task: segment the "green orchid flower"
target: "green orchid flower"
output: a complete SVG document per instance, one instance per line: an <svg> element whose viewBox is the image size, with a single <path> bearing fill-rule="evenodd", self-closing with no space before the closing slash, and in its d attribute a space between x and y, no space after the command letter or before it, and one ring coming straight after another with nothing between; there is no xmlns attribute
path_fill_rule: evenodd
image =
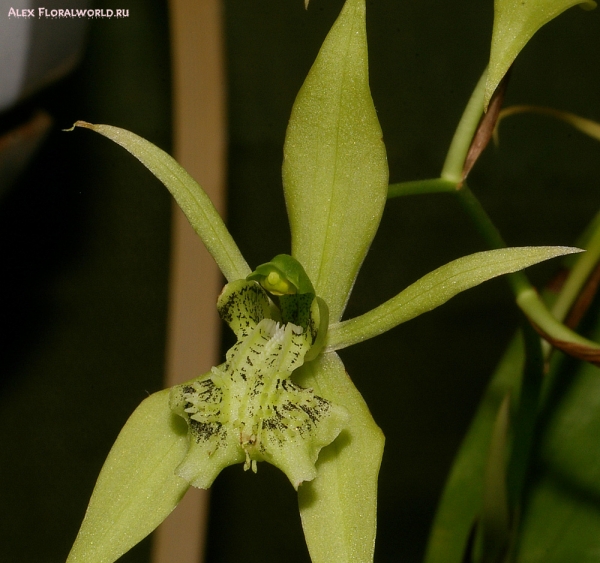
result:
<svg viewBox="0 0 600 563"><path fill-rule="evenodd" d="M351 289L380 222L388 191L387 161L381 131L369 89L364 0L348 0L327 37L293 107L284 149L283 182L292 234L291 256L281 254L252 272L204 191L170 156L138 136L115 127L78 122L74 125L92 129L126 148L167 186L228 280L216 306L238 339L221 365L191 381L148 397L134 412L116 440L100 475L67 563L112 563L157 527L191 486L208 488L224 467L238 463L256 472L258 461L270 462L284 472L298 491L301 518L313 563L370 562L373 558L376 525L377 479L385 439L335 351L371 337L438 306L460 292L493 277L518 270L546 259L578 251L562 247L513 248L478 253L455 261L432 272L374 310L354 319L341 321Z"/></svg>
<svg viewBox="0 0 600 563"><path fill-rule="evenodd" d="M227 285L218 300L219 313L236 334L238 341L227 353L226 363L194 381L173 388L170 397L171 409L187 421L190 445L187 455L175 472L195 487L208 488L221 470L226 466L244 461L244 469L257 470L257 461L268 461L284 471L296 489L305 481L311 481L316 475L315 463L322 447L329 445L340 433L348 418L346 410L315 394L313 390L301 388L290 380L291 373L303 365L307 353L316 339L312 317L319 307L311 311L314 299L303 300L304 294L288 296L297 301L296 306L282 308L282 313L293 311L295 319L279 322L270 317L272 308L267 292L255 281L238 280ZM279 274L275 274L279 281L277 287L288 284ZM304 326L292 322L304 319Z"/></svg>

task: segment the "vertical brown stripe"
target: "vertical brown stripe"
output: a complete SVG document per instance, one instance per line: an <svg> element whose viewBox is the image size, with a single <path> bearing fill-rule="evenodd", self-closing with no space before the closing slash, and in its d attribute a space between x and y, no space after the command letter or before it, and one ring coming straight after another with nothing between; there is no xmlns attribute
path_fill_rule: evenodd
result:
<svg viewBox="0 0 600 563"><path fill-rule="evenodd" d="M222 47L221 8L219 0L170 0L170 8L173 64L174 156L202 186L220 211L224 209L225 158L226 153L225 88ZM217 267L179 209L173 210L171 274L168 330L166 384L170 386L200 375L218 362L220 327L215 304L223 280ZM191 489L180 505L157 531L154 538L153 563L199 563L202 559L205 536L208 493Z"/></svg>

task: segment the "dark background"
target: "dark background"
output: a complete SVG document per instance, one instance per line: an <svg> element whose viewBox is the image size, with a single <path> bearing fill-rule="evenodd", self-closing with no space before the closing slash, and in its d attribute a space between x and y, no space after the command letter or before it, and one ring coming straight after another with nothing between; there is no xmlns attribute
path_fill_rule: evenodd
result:
<svg viewBox="0 0 600 563"><path fill-rule="evenodd" d="M123 150L86 131L60 132L78 119L117 125L134 131L164 148L170 149L170 80L167 6L162 0L129 0L126 5L98 1L97 7L130 8L128 19L91 21L88 48L83 63L73 75L27 102L19 111L42 106L55 117L55 128L28 171L0 202L1 309L0 316L0 561L8 563L63 563L75 535L103 459L128 415L147 394L160 389L163 375L170 209L168 193ZM496 280L463 294L437 310L340 354L388 439L380 479L377 562L419 561L444 477L487 380L519 319L504 281ZM252 267L290 248L280 177L283 138L293 99L341 5L341 0L313 0L307 12L299 0L226 0L230 154L228 220L234 237ZM488 59L493 2L477 0L460 2L379 0L368 3L371 85L388 152L391 182L438 176L456 123ZM471 175L471 185L511 245L571 244L598 209L600 145L558 122L538 116L520 116L502 123L500 148L489 147ZM347 317L367 311L442 263L485 247L451 196L431 195L391 201L349 303ZM213 489L207 563L286 561L308 562L292 488L280 472L262 463L256 476L234 466L222 472ZM600 12L568 11L537 34L517 60L507 95L507 103L531 103L564 109L600 121ZM130 563L147 561L149 544L145 542L122 559ZM541 284L554 270L550 264L531 269L533 281Z"/></svg>

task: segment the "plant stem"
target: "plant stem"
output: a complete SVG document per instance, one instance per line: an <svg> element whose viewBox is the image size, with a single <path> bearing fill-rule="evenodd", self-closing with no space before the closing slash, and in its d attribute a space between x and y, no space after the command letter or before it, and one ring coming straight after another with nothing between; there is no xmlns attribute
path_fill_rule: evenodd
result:
<svg viewBox="0 0 600 563"><path fill-rule="evenodd" d="M463 173L466 158L483 113L483 99L487 73L486 69L476 86L463 113L454 135L444 163L440 178L389 185L388 198L406 195L429 193L455 193L464 209L468 214L490 249L506 248L506 243L479 201L466 184ZM554 307L555 317L541 299L524 272L516 272L508 275L507 279L519 306L530 320L542 330L552 342L562 341L586 348L585 352L600 355L600 345L582 337L557 320L556 316L562 320L576 298L600 255L600 227L592 231L589 257L582 261L578 261L569 280ZM544 344L544 357L548 357L551 349L549 345Z"/></svg>
<svg viewBox="0 0 600 563"><path fill-rule="evenodd" d="M562 288L559 295L552 308L552 313L557 319L564 320L576 299L578 298L582 288L600 259L600 224L596 224L595 229L591 236L584 246L586 252L580 256L571 270L569 275Z"/></svg>
<svg viewBox="0 0 600 563"><path fill-rule="evenodd" d="M456 130L448 151L441 174L442 179L458 184L463 180L463 172L465 160L467 155L473 138L484 110L484 96L487 74L487 67L478 82L464 111Z"/></svg>
<svg viewBox="0 0 600 563"><path fill-rule="evenodd" d="M517 304L530 320L552 339L567 342L595 350L600 349L599 345L579 335L567 327L552 314L535 289L524 272L520 271L507 275L507 279L516 298ZM464 182L456 192L460 202L472 220L489 247L493 249L506 247L504 240L479 201ZM569 290L569 296L567 300L573 299L586 279L579 275L577 280ZM599 244L596 252L600 253L600 233L597 240L593 239L594 244ZM545 346L545 357L549 355L550 347ZM589 263L586 268L590 267Z"/></svg>
<svg viewBox="0 0 600 563"><path fill-rule="evenodd" d="M493 249L506 248L507 246L500 233L483 207L465 182L455 192L460 203L473 222L489 248ZM525 273L521 271L507 275L507 278L512 290L517 298L524 291L533 288Z"/></svg>
<svg viewBox="0 0 600 563"><path fill-rule="evenodd" d="M479 201L464 182L463 172L465 159L483 112L483 98L487 73L487 68L474 90L461 118L448 151L441 175L442 179L455 183L457 187L455 192L461 204L472 220L489 247L493 249L506 247L504 240ZM537 325L552 339L568 342L594 350L600 350L599 345L580 336L557 320L539 296L523 271L507 275L508 281L520 307L531 321ZM583 273L590 267L590 263L585 262L577 276L565 290L565 296L555 305L562 319L569 303L575 298L586 278ZM550 347L545 345L545 357L549 355ZM597 252L600 252L600 241L599 239Z"/></svg>
<svg viewBox="0 0 600 563"><path fill-rule="evenodd" d="M457 187L456 183L440 178L430 179L413 181L391 184L388 187L388 199L410 195L417 195L429 193L447 193L456 191Z"/></svg>

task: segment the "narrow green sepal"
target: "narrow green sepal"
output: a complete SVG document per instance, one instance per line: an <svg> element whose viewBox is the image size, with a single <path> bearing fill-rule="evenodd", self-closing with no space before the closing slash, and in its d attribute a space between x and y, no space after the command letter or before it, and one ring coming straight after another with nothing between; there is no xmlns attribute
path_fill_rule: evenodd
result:
<svg viewBox="0 0 600 563"><path fill-rule="evenodd" d="M135 157L167 187L214 259L228 282L246 277L250 271L246 262L209 197L199 184L168 154L150 142L129 131L113 126L77 121L72 128L81 127L90 129L110 139L124 148Z"/></svg>
<svg viewBox="0 0 600 563"><path fill-rule="evenodd" d="M337 350L378 335L421 314L432 310L462 292L497 276L518 271L545 260L583 251L581 249L569 247L524 247L506 248L480 252L457 259L427 274L385 303L358 317L330 326L325 350Z"/></svg>
<svg viewBox="0 0 600 563"><path fill-rule="evenodd" d="M168 403L169 390L164 390L147 397L133 413L121 431L107 458L99 476L79 532L66 563L112 563L153 531L177 505L189 487L189 483L175 474L175 469L186 453L187 443L185 424L170 411Z"/></svg>

